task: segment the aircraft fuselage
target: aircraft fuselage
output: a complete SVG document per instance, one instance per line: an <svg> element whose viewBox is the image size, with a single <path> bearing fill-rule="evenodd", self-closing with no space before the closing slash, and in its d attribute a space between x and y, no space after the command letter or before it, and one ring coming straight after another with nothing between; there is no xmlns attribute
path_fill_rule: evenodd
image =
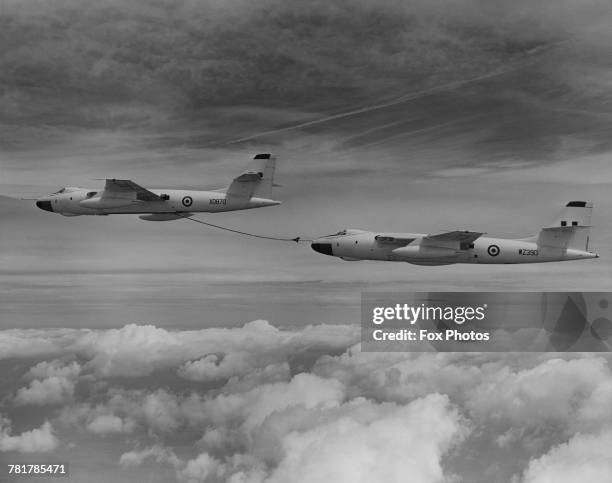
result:
<svg viewBox="0 0 612 483"><path fill-rule="evenodd" d="M491 264L510 264L547 262L598 258L598 254L576 249L540 245L534 237L522 239L510 239L487 237L482 236L466 246L461 248L428 245L422 242L427 234L397 233L375 233L358 230L350 230L345 234L335 235L319 238L312 243L312 248L316 251L324 254L341 258L347 261L370 260L407 262L418 265L442 265L460 263ZM405 240L399 242L393 240Z"/></svg>
<svg viewBox="0 0 612 483"><path fill-rule="evenodd" d="M280 204L281 202L263 198L227 196L225 192L188 190L163 190L155 189L149 190L163 199L147 201L127 198L108 198L100 197L101 189L66 188L64 193L57 193L38 200L36 204L39 208L68 216L91 215L128 214L158 214L209 212L223 212L271 206Z"/></svg>

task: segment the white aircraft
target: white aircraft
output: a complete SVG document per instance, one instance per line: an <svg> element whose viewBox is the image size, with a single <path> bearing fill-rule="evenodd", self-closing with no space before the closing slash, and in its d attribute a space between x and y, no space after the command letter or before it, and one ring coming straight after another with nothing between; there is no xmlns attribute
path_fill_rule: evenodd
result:
<svg viewBox="0 0 612 483"><path fill-rule="evenodd" d="M61 214L65 216L127 214L143 214L138 218L149 221L165 221L183 218L197 212L224 212L278 205L282 202L271 199L276 158L268 154L257 154L244 172L232 181L228 188L211 191L160 189L148 190L129 180L107 179L103 190L72 187L66 187L48 196L37 199L36 204L40 209Z"/></svg>
<svg viewBox="0 0 612 483"><path fill-rule="evenodd" d="M406 262L417 265L445 265L458 263L505 264L547 262L599 258L598 254L588 251L590 226L593 203L584 201L570 201L566 206L557 220L548 227L542 228L539 234L521 239L510 239L483 237L484 233L467 231L452 231L436 234L392 233L379 233L350 229L314 240L311 246L315 251L326 255L335 256L347 261L370 260Z"/></svg>

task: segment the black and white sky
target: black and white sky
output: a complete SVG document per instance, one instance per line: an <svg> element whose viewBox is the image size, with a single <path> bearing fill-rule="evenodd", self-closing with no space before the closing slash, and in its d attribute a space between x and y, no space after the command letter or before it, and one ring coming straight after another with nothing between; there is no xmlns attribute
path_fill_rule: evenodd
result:
<svg viewBox="0 0 612 483"><path fill-rule="evenodd" d="M487 482L602 481L611 481L612 465L601 449L612 445L612 375L608 356L502 355L367 355L358 350L359 294L365 290L520 290L612 290L611 164L612 96L612 9L606 0L333 0L329 1L165 0L0 0L0 330L0 459L41 456L68 459L88 481L359 481L444 481ZM97 177L129 178L146 187L223 187L258 151L277 154L280 207L206 216L210 222L264 234L315 236L350 227L373 230L430 232L463 228L516 237L533 234L573 198L595 201L591 247L602 255L598 260L525 266L476 266L418 267L404 264L348 263L318 255L309 246L244 238L184 221L152 223L125 216L66 218L39 210L19 197L37 197L67 186L98 186Z"/></svg>

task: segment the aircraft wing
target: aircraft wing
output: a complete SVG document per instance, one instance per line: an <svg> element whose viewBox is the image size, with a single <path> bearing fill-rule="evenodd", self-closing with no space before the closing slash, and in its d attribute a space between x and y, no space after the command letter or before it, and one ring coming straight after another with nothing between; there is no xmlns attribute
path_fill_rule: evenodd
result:
<svg viewBox="0 0 612 483"><path fill-rule="evenodd" d="M461 231L451 231L447 232L423 237L421 244L432 246L437 246L450 247L457 246L461 249L467 249L471 243L484 234L483 232Z"/></svg>
<svg viewBox="0 0 612 483"><path fill-rule="evenodd" d="M135 198L140 201L152 201L161 200L160 196L138 185L130 180L106 179L106 182L104 190L102 194L103 197L129 197L135 194Z"/></svg>

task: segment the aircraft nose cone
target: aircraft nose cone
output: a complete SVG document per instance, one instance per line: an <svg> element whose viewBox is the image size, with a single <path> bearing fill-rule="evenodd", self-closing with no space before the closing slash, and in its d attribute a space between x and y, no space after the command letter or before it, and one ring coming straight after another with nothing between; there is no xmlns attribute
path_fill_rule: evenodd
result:
<svg viewBox="0 0 612 483"><path fill-rule="evenodd" d="M326 255L333 256L332 248L332 244L330 243L324 243L314 242L311 244L311 248L315 251Z"/></svg>
<svg viewBox="0 0 612 483"><path fill-rule="evenodd" d="M45 200L43 201L38 201L36 202L36 206L41 209L46 211L53 212L51 201Z"/></svg>

